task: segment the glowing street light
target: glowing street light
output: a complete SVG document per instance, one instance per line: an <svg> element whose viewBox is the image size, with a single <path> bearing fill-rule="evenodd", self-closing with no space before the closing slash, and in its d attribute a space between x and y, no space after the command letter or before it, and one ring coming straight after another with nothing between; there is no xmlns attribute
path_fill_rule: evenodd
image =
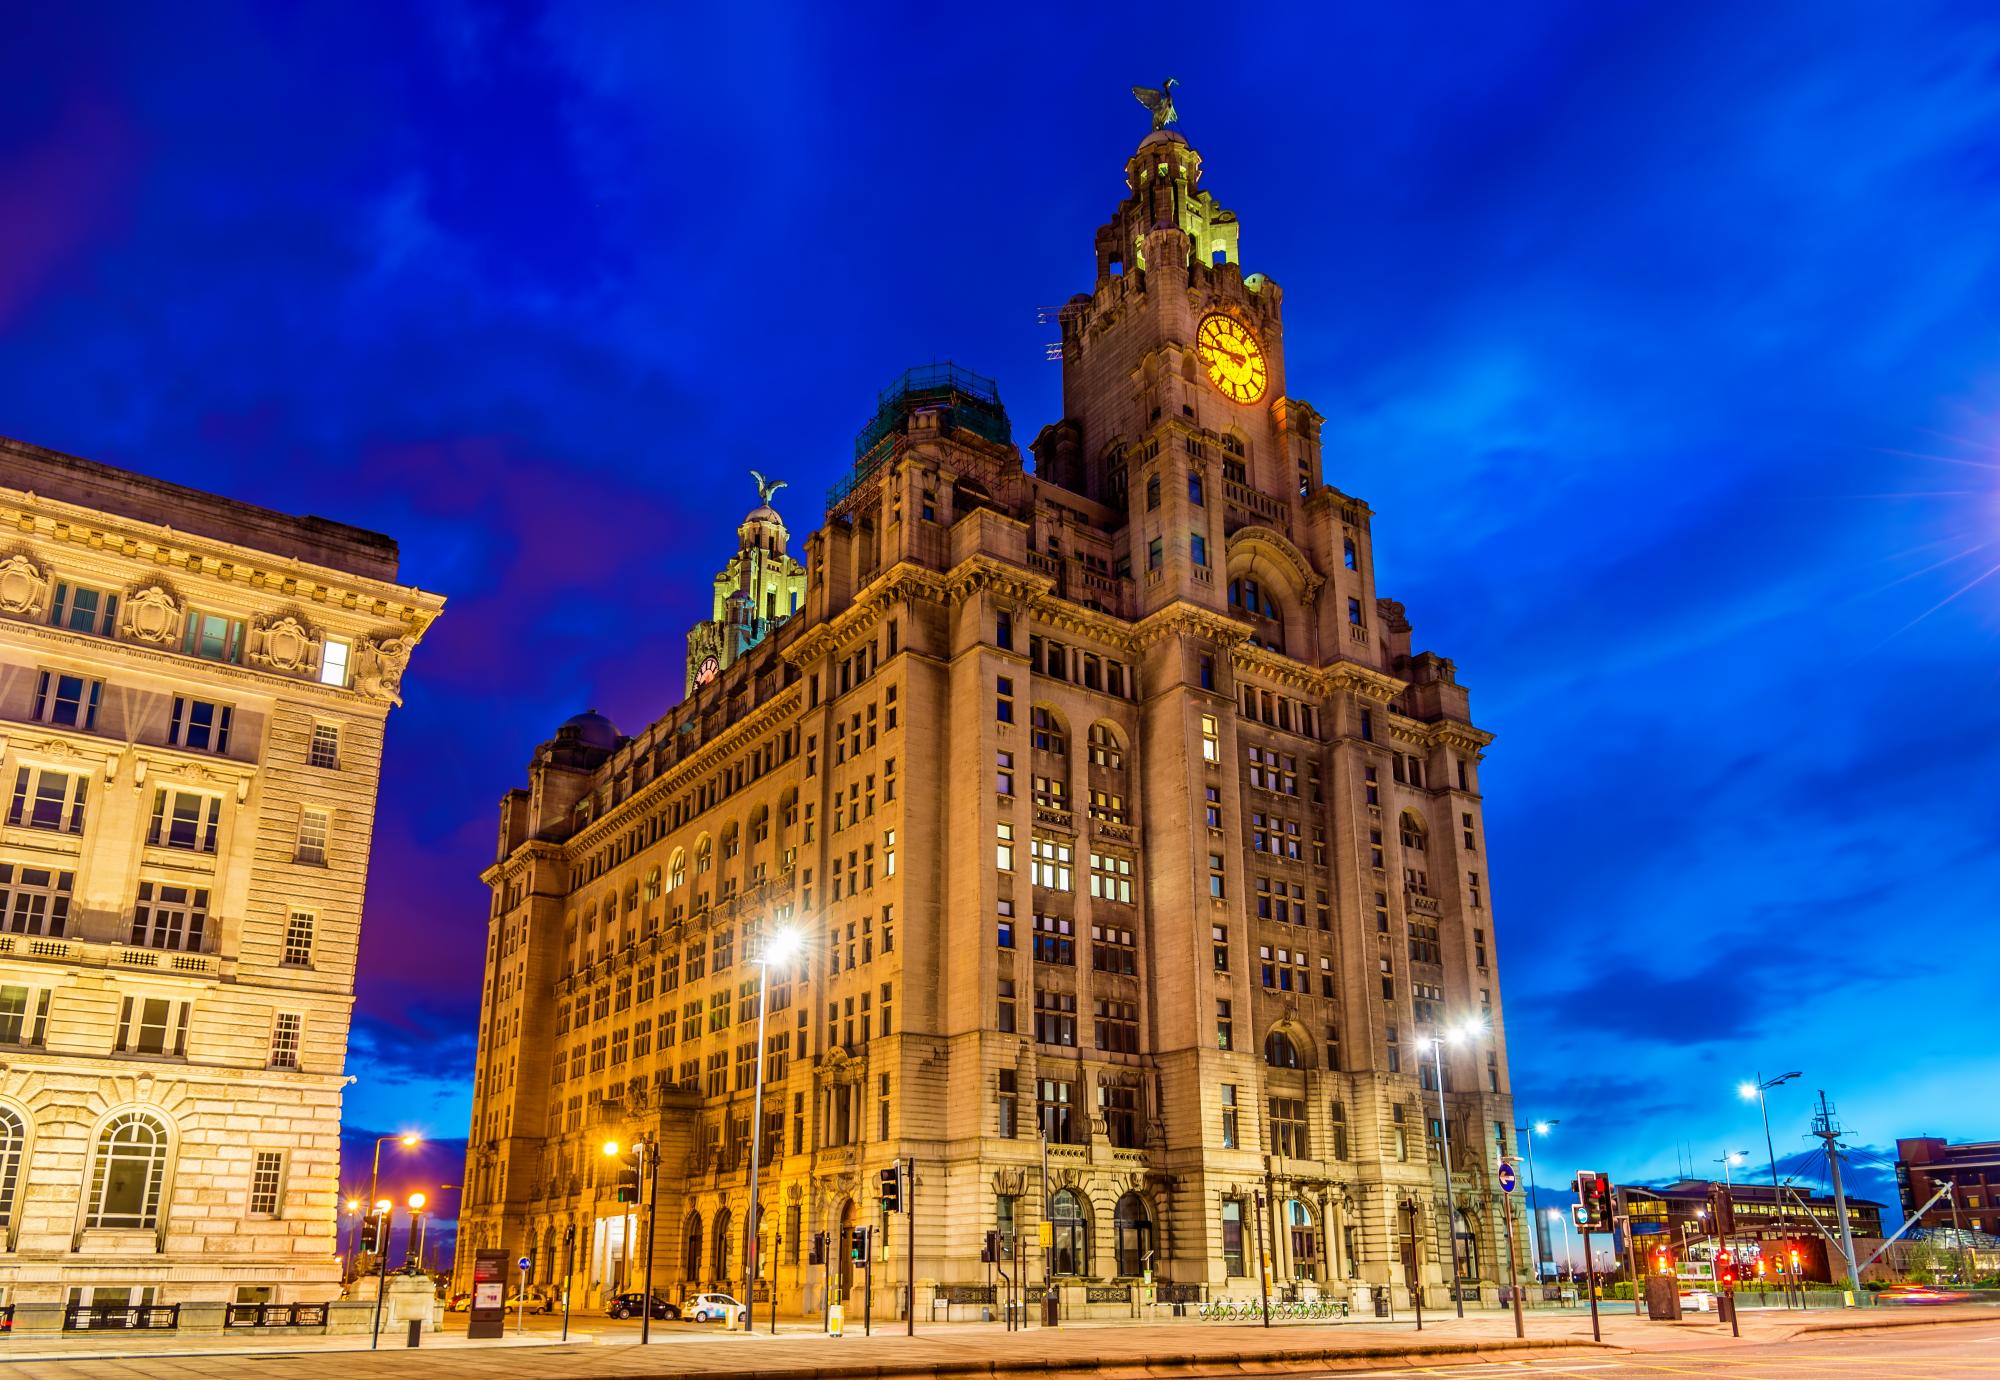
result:
<svg viewBox="0 0 2000 1380"><path fill-rule="evenodd" d="M1537 1191L1533 1152L1534 1136L1547 1136L1553 1127L1560 1124L1560 1119L1545 1119L1514 1127L1518 1136L1525 1145L1530 1169L1530 1189L1529 1202L1532 1207L1537 1201ZM1542 1279L1540 1268L1541 1249L1544 1243L1545 1230L1539 1230L1533 1234L1536 1239L1530 1243L1536 1250L1536 1268L1535 1273L1538 1284Z"/></svg>
<svg viewBox="0 0 2000 1380"><path fill-rule="evenodd" d="M1469 1018L1455 1024L1429 1042L1432 1051L1440 1117L1439 1125L1445 1184L1447 1247L1451 1262L1455 1308L1460 1319L1464 1316L1461 1281L1457 1248L1457 1210L1453 1196L1448 1123L1442 1067L1442 1050L1446 1041L1456 1045L1470 1040L1486 1030L1482 1023Z"/></svg>
<svg viewBox="0 0 2000 1380"><path fill-rule="evenodd" d="M759 968L757 1045L753 1111L745 1272L748 1283L745 1320L746 1331L754 1332L754 1299L759 1267L760 1227L758 1200L758 1183L763 1122L762 1103L765 1074L767 988L771 966L789 961L798 954L803 945L803 938L797 930L781 926L765 936L760 953L752 960ZM772 1322L775 1332L776 1291L774 1278L771 1298Z"/></svg>
<svg viewBox="0 0 2000 1380"><path fill-rule="evenodd" d="M394 1140L404 1149L412 1148L420 1143L421 1137L413 1132L383 1134L375 1139L369 1197L370 1201L385 1201L378 1199L380 1156L383 1143Z"/></svg>

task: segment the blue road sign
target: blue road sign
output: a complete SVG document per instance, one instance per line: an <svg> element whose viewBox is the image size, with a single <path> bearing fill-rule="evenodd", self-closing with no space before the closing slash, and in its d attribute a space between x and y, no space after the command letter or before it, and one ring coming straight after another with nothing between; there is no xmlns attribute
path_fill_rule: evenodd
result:
<svg viewBox="0 0 2000 1380"><path fill-rule="evenodd" d="M523 1255L517 1261L517 1265L518 1269L524 1272L531 1268L531 1260L529 1256Z"/></svg>
<svg viewBox="0 0 2000 1380"><path fill-rule="evenodd" d="M1515 1170L1511 1165L1503 1163L1498 1170L1498 1181L1503 1193L1511 1193L1516 1190L1518 1183L1518 1178Z"/></svg>

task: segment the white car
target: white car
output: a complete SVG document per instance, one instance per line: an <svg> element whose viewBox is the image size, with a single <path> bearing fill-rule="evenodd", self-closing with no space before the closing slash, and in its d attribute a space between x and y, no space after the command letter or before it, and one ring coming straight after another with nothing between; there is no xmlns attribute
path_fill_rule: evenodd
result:
<svg viewBox="0 0 2000 1380"><path fill-rule="evenodd" d="M729 1295L717 1293L705 1293L692 1296L682 1305L681 1317L697 1322L726 1321L733 1312L739 1325L747 1320L747 1308Z"/></svg>

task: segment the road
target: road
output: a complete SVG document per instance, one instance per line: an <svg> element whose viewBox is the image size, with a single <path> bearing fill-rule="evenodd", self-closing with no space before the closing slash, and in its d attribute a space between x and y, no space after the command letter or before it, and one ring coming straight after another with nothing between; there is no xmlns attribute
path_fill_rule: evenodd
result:
<svg viewBox="0 0 2000 1380"><path fill-rule="evenodd" d="M1679 1380L1683 1377L1727 1377L1731 1380L1952 1380L1956 1377L2000 1376L2000 1326L1954 1326L1905 1330L1892 1334L1861 1332L1743 1346L1713 1346L1651 1354L1577 1357L1422 1367L1387 1366L1362 1372L1372 1377L1450 1376L1455 1380L1563 1380ZM1355 1371L1317 1373L1351 1376Z"/></svg>

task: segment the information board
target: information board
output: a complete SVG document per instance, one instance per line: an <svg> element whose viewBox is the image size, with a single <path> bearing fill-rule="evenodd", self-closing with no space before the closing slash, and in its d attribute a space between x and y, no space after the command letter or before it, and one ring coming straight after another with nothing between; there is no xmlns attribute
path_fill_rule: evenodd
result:
<svg viewBox="0 0 2000 1380"><path fill-rule="evenodd" d="M506 1280L510 1262L504 1251L493 1249L476 1250L473 1266L472 1294L467 1336L469 1340L502 1338L505 1330L505 1300Z"/></svg>

